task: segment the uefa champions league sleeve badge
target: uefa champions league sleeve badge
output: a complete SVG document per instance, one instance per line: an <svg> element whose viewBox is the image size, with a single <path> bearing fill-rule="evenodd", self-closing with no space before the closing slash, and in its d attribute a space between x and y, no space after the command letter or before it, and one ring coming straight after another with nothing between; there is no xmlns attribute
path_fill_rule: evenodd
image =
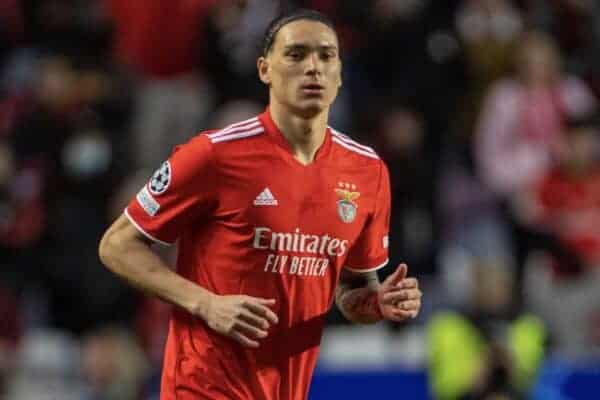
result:
<svg viewBox="0 0 600 400"><path fill-rule="evenodd" d="M338 185L339 187L335 189L335 191L339 199L337 202L337 209L338 215L342 222L347 223L353 222L356 216L358 206L354 200L358 199L360 196L360 192L352 191L356 189L356 185L348 183L339 182Z"/></svg>
<svg viewBox="0 0 600 400"><path fill-rule="evenodd" d="M165 161L158 170L154 173L149 182L148 187L150 192L154 195L160 195L164 193L168 188L171 181L171 167L169 161Z"/></svg>

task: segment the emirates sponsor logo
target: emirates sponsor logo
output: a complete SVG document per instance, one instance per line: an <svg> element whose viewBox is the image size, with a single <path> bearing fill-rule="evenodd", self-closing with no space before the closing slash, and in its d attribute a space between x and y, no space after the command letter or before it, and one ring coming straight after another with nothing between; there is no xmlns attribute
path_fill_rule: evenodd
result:
<svg viewBox="0 0 600 400"><path fill-rule="evenodd" d="M315 235L302 233L298 227L293 233L286 232L282 233L273 231L269 228L265 227L256 227L254 235L253 247L257 249L270 250L282 252L294 252L334 256L343 256L346 252L348 248L348 240L344 240L327 235Z"/></svg>
<svg viewBox="0 0 600 400"><path fill-rule="evenodd" d="M254 233L253 248L261 250L269 250L274 252L268 254L265 261L264 272L276 273L290 275L316 277L322 277L326 276L331 257L342 256L348 251L349 241L326 235L318 235L303 233L297 227L294 232L275 232L266 227L256 227ZM299 253L303 255L291 255L285 253Z"/></svg>

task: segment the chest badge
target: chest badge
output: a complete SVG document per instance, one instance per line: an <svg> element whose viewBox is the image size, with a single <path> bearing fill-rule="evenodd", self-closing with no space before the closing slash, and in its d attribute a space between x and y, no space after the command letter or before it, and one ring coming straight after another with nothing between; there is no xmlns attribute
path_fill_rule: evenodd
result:
<svg viewBox="0 0 600 400"><path fill-rule="evenodd" d="M360 197L360 192L355 191L357 185L343 182L339 182L335 192L339 199L337 202L337 209L338 215L342 222L347 223L353 222L356 216L358 206L355 201Z"/></svg>

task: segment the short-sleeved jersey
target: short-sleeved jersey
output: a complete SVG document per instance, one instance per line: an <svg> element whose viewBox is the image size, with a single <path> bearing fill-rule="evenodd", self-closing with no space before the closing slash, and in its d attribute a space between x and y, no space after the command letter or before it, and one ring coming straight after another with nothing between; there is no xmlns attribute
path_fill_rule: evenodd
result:
<svg viewBox="0 0 600 400"><path fill-rule="evenodd" d="M389 179L386 167L373 150L330 128L312 163L304 165L294 158L290 146L276 126L267 110L263 114L220 130L202 133L176 149L129 204L125 212L130 221L145 235L158 242L178 244L177 272L182 276L219 295L241 294L277 300L274 308L280 323L271 327L268 336L258 349L248 349L210 329L203 321L180 310L174 310L165 352L161 399L208 399L297 400L306 399L317 355L325 317L333 302L336 287L342 267L355 271L373 271L387 264L390 205Z"/></svg>

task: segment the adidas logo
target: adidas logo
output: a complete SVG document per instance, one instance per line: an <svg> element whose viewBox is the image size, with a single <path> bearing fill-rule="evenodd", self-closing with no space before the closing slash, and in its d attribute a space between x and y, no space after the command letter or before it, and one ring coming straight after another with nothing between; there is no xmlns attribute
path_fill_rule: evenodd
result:
<svg viewBox="0 0 600 400"><path fill-rule="evenodd" d="M274 206L278 205L278 202L274 197L269 188L265 188L256 198L253 203L256 206Z"/></svg>

